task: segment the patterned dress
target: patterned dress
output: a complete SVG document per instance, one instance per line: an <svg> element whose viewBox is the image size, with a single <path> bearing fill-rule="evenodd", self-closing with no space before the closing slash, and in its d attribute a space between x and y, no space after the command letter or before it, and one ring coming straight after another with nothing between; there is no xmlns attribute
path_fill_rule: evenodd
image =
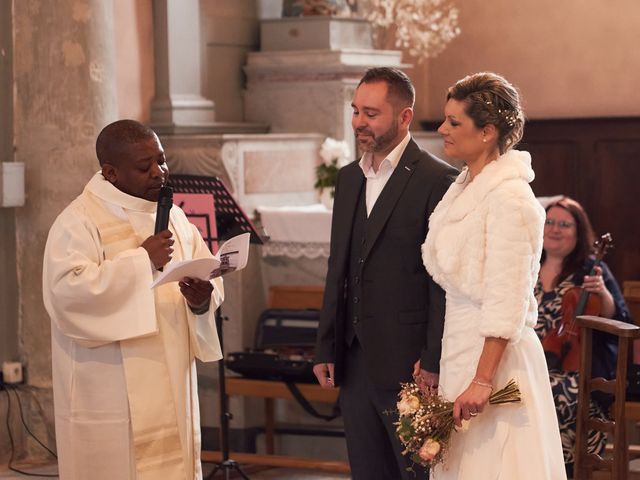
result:
<svg viewBox="0 0 640 480"><path fill-rule="evenodd" d="M574 460L574 448L576 437L576 423L579 377L578 372L570 372L551 370L549 374L561 436L562 445L565 464L572 464ZM534 290L538 305L538 322L534 329L541 340L546 336L549 331L558 327L562 318L561 306L564 293L576 286L573 274L557 285L555 289L545 293L539 280ZM588 448L590 453L601 454L606 444L606 434L596 431L590 431L588 437ZM608 419L603 407L600 403L592 400L590 407L590 416L593 418Z"/></svg>

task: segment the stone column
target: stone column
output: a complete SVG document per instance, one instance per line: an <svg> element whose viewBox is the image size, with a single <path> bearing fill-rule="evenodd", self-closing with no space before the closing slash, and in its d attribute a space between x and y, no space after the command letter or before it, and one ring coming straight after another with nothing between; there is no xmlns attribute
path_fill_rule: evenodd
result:
<svg viewBox="0 0 640 480"><path fill-rule="evenodd" d="M13 2L14 38L14 77L15 99L14 125L15 159L26 164L26 205L16 210L16 234L20 322L19 329L21 358L26 367L26 379L31 386L41 390L37 395L48 413L52 404L51 391L50 322L42 302L42 258L48 231L55 218L66 205L81 192L85 183L99 168L94 149L95 138L103 126L117 118L113 24L113 6L111 0L31 0ZM35 409L28 414L34 421L41 416Z"/></svg>
<svg viewBox="0 0 640 480"><path fill-rule="evenodd" d="M151 105L151 125L157 133L204 133L212 130L215 117L214 103L202 96L201 74L200 0L153 0L154 42L155 74L156 93Z"/></svg>

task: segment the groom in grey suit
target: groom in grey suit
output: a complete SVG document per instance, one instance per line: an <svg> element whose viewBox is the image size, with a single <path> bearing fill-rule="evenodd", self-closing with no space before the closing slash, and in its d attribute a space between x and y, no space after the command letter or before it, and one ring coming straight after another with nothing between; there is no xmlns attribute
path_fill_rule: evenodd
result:
<svg viewBox="0 0 640 480"><path fill-rule="evenodd" d="M427 472L415 466L417 477L405 470L412 462L405 458L393 424L397 417L384 412L394 410L401 382L412 381L412 373L427 386L437 388L445 303L443 291L426 272L421 259L421 246L428 231L428 218L457 173L454 169L420 149L409 133L415 97L414 87L405 73L393 68L375 68L367 71L358 86L352 102L353 114L352 123L358 146L364 154L359 162L353 162L340 170L335 191L328 270L316 348L314 371L320 384L328 389L340 385L340 406L343 414L350 466L354 480L384 480L406 478L426 478Z"/></svg>

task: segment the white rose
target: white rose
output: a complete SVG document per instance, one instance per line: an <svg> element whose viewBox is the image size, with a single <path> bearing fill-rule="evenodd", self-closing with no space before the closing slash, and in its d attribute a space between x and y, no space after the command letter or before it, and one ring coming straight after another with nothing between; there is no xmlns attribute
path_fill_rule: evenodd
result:
<svg viewBox="0 0 640 480"><path fill-rule="evenodd" d="M401 417L402 416L410 415L416 412L420 406L420 401L416 396L412 395L407 395L402 397L400 401L397 403L397 407Z"/></svg>
<svg viewBox="0 0 640 480"><path fill-rule="evenodd" d="M338 168L347 164L350 156L350 151L348 145L345 141L339 141L329 137L327 137L321 146L320 151L320 155L325 164L329 165L335 159L337 159Z"/></svg>
<svg viewBox="0 0 640 480"><path fill-rule="evenodd" d="M441 446L439 442L429 437L424 443L420 449L418 454L421 459L425 461L432 461L441 450Z"/></svg>

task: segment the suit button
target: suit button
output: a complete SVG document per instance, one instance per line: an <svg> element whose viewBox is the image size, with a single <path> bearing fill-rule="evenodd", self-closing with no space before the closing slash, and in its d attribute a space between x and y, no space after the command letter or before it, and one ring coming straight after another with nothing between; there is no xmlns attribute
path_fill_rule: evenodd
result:
<svg viewBox="0 0 640 480"><path fill-rule="evenodd" d="M363 258L359 258L358 261L359 264L363 264L364 263L364 259Z"/></svg>
<svg viewBox="0 0 640 480"><path fill-rule="evenodd" d="M353 326L354 325L358 324L359 320L359 318L356 314L356 317L355 315L352 321Z"/></svg>
<svg viewBox="0 0 640 480"><path fill-rule="evenodd" d="M360 282L360 278L359 276L355 276L354 279L355 286L356 284L357 286Z"/></svg>
<svg viewBox="0 0 640 480"><path fill-rule="evenodd" d="M353 298L353 303L355 304L359 303L359 296L358 298L357 296Z"/></svg>

